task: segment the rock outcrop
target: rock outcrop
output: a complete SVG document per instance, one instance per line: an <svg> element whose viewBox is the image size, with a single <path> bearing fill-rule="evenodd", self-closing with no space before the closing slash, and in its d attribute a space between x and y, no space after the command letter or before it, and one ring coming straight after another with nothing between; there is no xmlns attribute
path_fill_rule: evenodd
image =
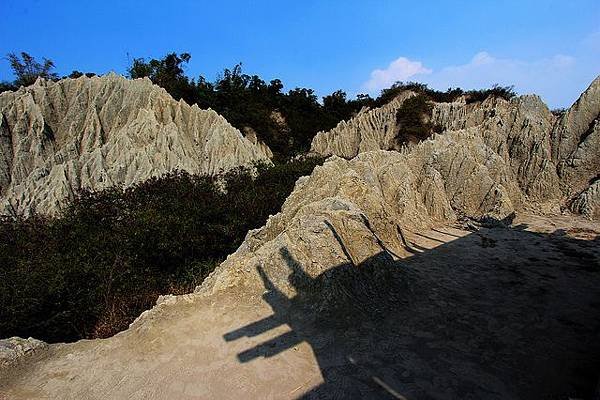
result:
<svg viewBox="0 0 600 400"><path fill-rule="evenodd" d="M33 338L25 339L17 337L14 337L6 339L0 341L0 368L7 367L16 362L22 357L30 355L39 350L44 349L48 345L44 342Z"/></svg>
<svg viewBox="0 0 600 400"><path fill-rule="evenodd" d="M415 95L415 93L408 91L403 93L387 104L379 108L373 109L364 109L353 118L348 121L342 121L332 130L325 132L318 132L311 142L311 151L322 156L336 155L348 159L355 157L359 153L376 150L390 150L395 148L396 124L396 113L406 99Z"/></svg>
<svg viewBox="0 0 600 400"><path fill-rule="evenodd" d="M512 175L529 201L545 201L559 198L563 203L587 189L592 179L600 173L600 159L597 155L600 147L600 76L590 86L573 106L560 118L555 117L537 95L527 95L507 100L502 98L490 97L482 102L467 104L462 98L454 102L433 104L431 123L447 135L460 131L476 130L480 140L497 154L512 171ZM349 159L362 152L376 149L387 150L393 148L394 138L398 129L395 124L397 111L404 100L415 93L407 92L386 106L360 114L348 122L342 122L331 131L318 134L313 141L311 151L323 155L334 155Z"/></svg>
<svg viewBox="0 0 600 400"><path fill-rule="evenodd" d="M33 211L44 214L56 214L66 199L82 188L95 190L114 185L128 186L177 169L193 173L214 174L242 165L249 165L257 161L269 162L270 150L255 138L249 140L213 110L201 110L196 105L190 106L183 101L176 102L165 90L152 84L148 79L128 80L120 76L112 74L102 77L66 79L55 82L39 79L33 86L0 94L0 194L2 203L0 212L6 214L27 214Z"/></svg>
<svg viewBox="0 0 600 400"><path fill-rule="evenodd" d="M287 271L277 249L286 248L298 262L306 267L312 276L322 273L329 266L349 262L357 265L375 254L388 253L392 258L408 256L412 250L402 234L404 229L423 230L439 224L451 223L462 217L504 219L515 211L523 209L524 189L515 178L509 162L487 145L477 129L469 128L464 130L451 132L420 143L409 151L376 151L362 153L350 161L333 155L323 166L316 168L311 176L299 180L294 191L285 202L280 213L270 218L264 227L249 233L239 250L227 259L199 290L213 292L250 283L256 289L262 284L255 273L253 265L260 265L280 279L278 287L286 287ZM331 227L346 245L343 250Z"/></svg>
<svg viewBox="0 0 600 400"><path fill-rule="evenodd" d="M589 218L600 219L600 77L598 77L571 108L567 110L555 127L552 133L553 150L552 155L554 160L558 167L558 173L564 186L565 192L574 199L570 204L570 210L584 214Z"/></svg>
<svg viewBox="0 0 600 400"><path fill-rule="evenodd" d="M580 190L582 185L587 185L590 179L598 175L600 167L600 159L598 155L598 147L600 143L600 76L594 80L590 86L580 97L561 117L552 132L552 159L558 165L559 173L571 190Z"/></svg>
<svg viewBox="0 0 600 400"><path fill-rule="evenodd" d="M544 200L560 197L561 193L556 167L550 156L551 152L550 132L556 119L538 96L527 95L508 100L491 97L480 103L465 104L460 102L435 104L432 114L433 123L448 132L460 129L472 128L478 131L486 145L495 150L512 169L514 176L527 196L533 200Z"/></svg>
<svg viewBox="0 0 600 400"><path fill-rule="evenodd" d="M591 219L600 219L600 179L597 179L578 195L575 197L570 206L571 210L575 212L586 216Z"/></svg>

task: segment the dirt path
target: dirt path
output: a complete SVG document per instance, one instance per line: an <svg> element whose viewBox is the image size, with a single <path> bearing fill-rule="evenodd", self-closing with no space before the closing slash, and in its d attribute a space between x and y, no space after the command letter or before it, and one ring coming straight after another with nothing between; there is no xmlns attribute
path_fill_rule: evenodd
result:
<svg viewBox="0 0 600 400"><path fill-rule="evenodd" d="M561 399L591 396L600 371L600 224L564 217L551 218L524 216L515 222L515 228L483 228L475 233L448 226L425 232L406 232L415 254L396 263L379 254L358 267L340 264L317 278L308 278L294 259L287 260L298 294L293 298L284 297L271 283L267 271L260 271L266 288L261 298L244 298L233 293L218 297L184 296L167 300L130 329L109 339L54 345L27 358L18 365L0 371L0 399L190 399L287 398L527 399L536 398ZM313 307L318 296L320 309Z"/></svg>

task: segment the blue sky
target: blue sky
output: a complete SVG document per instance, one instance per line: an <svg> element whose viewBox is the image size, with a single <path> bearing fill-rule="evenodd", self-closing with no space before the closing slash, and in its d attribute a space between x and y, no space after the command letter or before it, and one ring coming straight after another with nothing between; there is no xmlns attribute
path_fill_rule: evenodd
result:
<svg viewBox="0 0 600 400"><path fill-rule="evenodd" d="M414 1L324 1L125 1L27 1L0 0L0 53L26 51L36 57L44 56L54 60L59 74L67 74L75 69L85 72L125 72L129 57L159 57L171 51L192 53L192 58L186 72L192 76L203 75L212 80L222 69L241 61L245 72L260 75L264 79L281 78L287 89L297 86L312 87L321 95L342 89L353 95L362 92L377 94L380 89L397 79L423 81L440 90L454 85L472 89L493 84L513 84L520 93L538 92L552 107L569 106L600 71L600 0ZM8 63L4 59L0 61L0 80L13 80Z"/></svg>

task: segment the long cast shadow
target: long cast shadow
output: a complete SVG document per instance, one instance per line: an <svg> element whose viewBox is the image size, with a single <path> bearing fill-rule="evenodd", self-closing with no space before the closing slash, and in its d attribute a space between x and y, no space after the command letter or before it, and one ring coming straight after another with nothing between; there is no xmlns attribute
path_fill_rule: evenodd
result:
<svg viewBox="0 0 600 400"><path fill-rule="evenodd" d="M600 240L580 241L566 237L562 231L547 236L518 229L492 229L494 248L482 245L482 234L468 236L396 262L386 250L356 265L350 263L337 266L314 278L309 276L285 247L280 250L290 270L289 282L297 294L290 299L280 291L261 267L256 267L266 289L263 299L273 310L273 315L224 335L226 342L256 336L284 324L290 327L290 331L238 354L239 362L247 363L259 357L273 357L305 341L311 346L325 382L307 392L300 398L313 399L382 398L417 399L469 399L592 398L600 365L600 270L597 251ZM328 225L351 261L350 253L333 226Z"/></svg>

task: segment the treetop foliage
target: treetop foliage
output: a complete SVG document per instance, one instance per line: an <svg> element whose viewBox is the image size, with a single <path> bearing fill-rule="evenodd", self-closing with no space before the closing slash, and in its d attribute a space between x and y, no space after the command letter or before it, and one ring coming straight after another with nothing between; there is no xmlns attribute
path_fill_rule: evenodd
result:
<svg viewBox="0 0 600 400"><path fill-rule="evenodd" d="M35 60L35 58L25 52L21 52L20 56L14 53L8 53L7 58L16 77L14 84L16 86L27 86L33 84L39 76L46 79L58 79L58 75L52 71L55 67L54 62L48 59L43 58L41 63Z"/></svg>
<svg viewBox="0 0 600 400"><path fill-rule="evenodd" d="M449 88L445 91L440 91L429 88L427 84L416 82L402 82L400 81L393 84L390 88L382 90L381 94L376 100L376 105L380 106L387 103L404 91L413 91L424 96L430 101L437 102L451 102L456 101L459 97L464 96L467 104L477 102L483 101L489 97L496 97L508 100L514 97L516 93L513 86L501 86L494 84L491 88L478 90L470 90L466 91L460 88Z"/></svg>

